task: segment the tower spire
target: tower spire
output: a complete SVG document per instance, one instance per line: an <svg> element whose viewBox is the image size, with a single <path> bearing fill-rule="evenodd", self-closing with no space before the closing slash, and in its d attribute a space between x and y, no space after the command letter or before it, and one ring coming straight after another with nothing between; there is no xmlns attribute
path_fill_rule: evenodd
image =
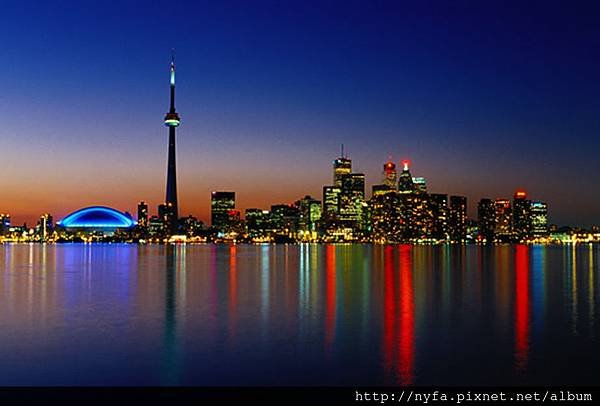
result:
<svg viewBox="0 0 600 406"><path fill-rule="evenodd" d="M175 52L173 48L172 51L172 57L170 71L170 113L175 113Z"/></svg>

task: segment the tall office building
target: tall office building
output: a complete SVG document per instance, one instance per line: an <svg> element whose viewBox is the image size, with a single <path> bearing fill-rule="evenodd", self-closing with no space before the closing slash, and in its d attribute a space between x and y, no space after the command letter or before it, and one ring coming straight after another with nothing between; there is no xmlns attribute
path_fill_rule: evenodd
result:
<svg viewBox="0 0 600 406"><path fill-rule="evenodd" d="M398 189L399 193L404 194L412 193L416 191L415 185L414 185L412 176L409 169L409 163L405 160L403 163L403 169L399 176Z"/></svg>
<svg viewBox="0 0 600 406"><path fill-rule="evenodd" d="M227 211L227 217L226 224L223 230L224 233L230 235L235 234L236 236L244 234L245 230L245 224L241 217L241 211L234 209Z"/></svg>
<svg viewBox="0 0 600 406"><path fill-rule="evenodd" d="M386 185L373 185L373 195L369 202L371 222L371 235L374 242L383 243L400 242L401 232L401 221L399 199L398 191L388 188L390 187Z"/></svg>
<svg viewBox="0 0 600 406"><path fill-rule="evenodd" d="M531 201L527 199L527 196L525 191L520 190L515 193L513 201L513 231L516 237L520 240L524 240L531 236L532 223L531 220Z"/></svg>
<svg viewBox="0 0 600 406"><path fill-rule="evenodd" d="M479 234L481 239L485 239L487 243L491 243L494 241L495 229L495 221L496 217L495 210L495 203L491 199L487 198L482 198L478 204L478 224Z"/></svg>
<svg viewBox="0 0 600 406"><path fill-rule="evenodd" d="M317 228L317 224L321 217L321 202L307 195L303 198L295 202L295 206L299 209L300 214L299 227L300 230L306 232L316 232Z"/></svg>
<svg viewBox="0 0 600 406"><path fill-rule="evenodd" d="M412 178L413 182L413 185L416 191L420 193L426 193L427 191L426 179L423 177L414 177Z"/></svg>
<svg viewBox="0 0 600 406"><path fill-rule="evenodd" d="M448 240L448 196L445 194L429 194L429 208L431 215L432 221L430 233L430 237L439 240Z"/></svg>
<svg viewBox="0 0 600 406"><path fill-rule="evenodd" d="M425 239L430 231L432 218L429 216L428 199L428 195L416 186L410 171L408 161L403 161L403 169L399 176L398 186L401 230L400 232L402 241L411 241L417 239Z"/></svg>
<svg viewBox="0 0 600 406"><path fill-rule="evenodd" d="M352 167L351 160L344 156L342 151L342 156L333 161L333 182L334 186L341 188L342 184L342 180L344 176L349 175L352 171Z"/></svg>
<svg viewBox="0 0 600 406"><path fill-rule="evenodd" d="M167 214L166 225L168 232L172 234L176 233L178 220L178 201L177 192L176 169L176 129L180 123L180 118L175 108L175 65L173 56L170 69L170 108L164 119L164 123L169 129L169 143L168 154L167 177L165 206L168 208Z"/></svg>
<svg viewBox="0 0 600 406"><path fill-rule="evenodd" d="M329 222L337 220L339 213L341 187L333 186L323 186L323 206L322 215L325 220Z"/></svg>
<svg viewBox="0 0 600 406"><path fill-rule="evenodd" d="M343 143L341 149L341 156L333 161L333 186L323 186L323 204L322 215L325 228L327 229L337 224L340 214L342 188L343 178L351 174L352 170L351 160L344 155Z"/></svg>
<svg viewBox="0 0 600 406"><path fill-rule="evenodd" d="M37 234L41 241L46 241L51 235L54 229L53 218L50 214L47 213L42 215L38 221L37 228Z"/></svg>
<svg viewBox="0 0 600 406"><path fill-rule="evenodd" d="M364 203L365 191L365 178L364 174L358 173L352 173L342 176L342 184L339 205L339 220L343 222L347 226L351 228L355 228L359 227L359 223L362 215L362 204Z"/></svg>
<svg viewBox="0 0 600 406"><path fill-rule="evenodd" d="M271 225L276 235L288 237L294 237L299 228L300 216L300 210L294 206L283 204L279 204L277 205L272 205L270 211L270 217Z"/></svg>
<svg viewBox="0 0 600 406"><path fill-rule="evenodd" d="M394 190L397 188L397 174L396 165L390 160L383 165L383 179L382 184Z"/></svg>
<svg viewBox="0 0 600 406"><path fill-rule="evenodd" d="M201 235L204 230L204 225L202 221L191 215L180 219L181 232L188 237L197 237Z"/></svg>
<svg viewBox="0 0 600 406"><path fill-rule="evenodd" d="M534 237L545 237L548 233L548 212L547 203L540 201L532 201L530 209L532 229L531 232Z"/></svg>
<svg viewBox="0 0 600 406"><path fill-rule="evenodd" d="M143 201L142 201L138 203L137 209L137 213L138 227L141 229L146 230L148 226L148 205Z"/></svg>
<svg viewBox="0 0 600 406"><path fill-rule="evenodd" d="M467 230L467 198L463 196L450 196L448 227L451 241L456 242L463 242L466 240Z"/></svg>
<svg viewBox="0 0 600 406"><path fill-rule="evenodd" d="M495 237L503 241L508 241L512 238L513 234L512 225L512 210L511 203L509 199L497 198L494 205L495 209Z"/></svg>
<svg viewBox="0 0 600 406"><path fill-rule="evenodd" d="M164 223L160 215L154 215L149 218L148 223L148 235L149 237L158 239L162 237L164 233ZM160 205L159 208L160 210Z"/></svg>
<svg viewBox="0 0 600 406"><path fill-rule="evenodd" d="M174 212L175 208L171 202L167 202L158 206L158 215L163 223L162 228L163 236L169 236L175 234L177 230L177 217Z"/></svg>
<svg viewBox="0 0 600 406"><path fill-rule="evenodd" d="M229 212L235 209L235 192L225 192L213 191L211 194L211 226L221 232L226 232L229 225Z"/></svg>
<svg viewBox="0 0 600 406"><path fill-rule="evenodd" d="M245 210L245 219L248 231L251 238L263 238L267 236L267 233L270 227L270 213L268 210L264 210L255 208L250 208Z"/></svg>

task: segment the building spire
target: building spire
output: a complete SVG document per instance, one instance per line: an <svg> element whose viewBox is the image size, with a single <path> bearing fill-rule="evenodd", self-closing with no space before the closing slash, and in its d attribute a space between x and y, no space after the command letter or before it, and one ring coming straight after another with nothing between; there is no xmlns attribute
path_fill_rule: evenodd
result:
<svg viewBox="0 0 600 406"><path fill-rule="evenodd" d="M173 113L175 112L175 61L174 63L175 57L175 51L176 50L172 49L172 58L170 70L170 87L171 91L170 104L170 112Z"/></svg>

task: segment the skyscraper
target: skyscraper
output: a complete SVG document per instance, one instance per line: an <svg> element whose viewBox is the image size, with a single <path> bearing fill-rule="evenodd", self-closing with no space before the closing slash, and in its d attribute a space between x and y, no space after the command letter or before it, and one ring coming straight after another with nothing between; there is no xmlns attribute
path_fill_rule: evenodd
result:
<svg viewBox="0 0 600 406"><path fill-rule="evenodd" d="M437 240L448 240L448 196L445 194L429 194L429 208L431 213L432 223L430 233L431 237Z"/></svg>
<svg viewBox="0 0 600 406"><path fill-rule="evenodd" d="M478 219L479 235L481 239L485 239L487 243L491 243L494 241L495 225L495 204L491 199L487 198L483 198L479 201L478 208Z"/></svg>
<svg viewBox="0 0 600 406"><path fill-rule="evenodd" d="M211 226L221 232L227 231L229 224L229 212L235 209L235 192L218 192L216 191L211 193Z"/></svg>
<svg viewBox="0 0 600 406"><path fill-rule="evenodd" d="M339 188L343 187L342 186L342 179L345 175L349 175L352 171L352 164L351 160L347 158L344 154L344 146L342 143L341 148L341 156L333 161L333 185Z"/></svg>
<svg viewBox="0 0 600 406"><path fill-rule="evenodd" d="M277 205L272 205L270 211L270 222L276 236L286 237L290 238L294 237L299 227L300 217L300 211L296 206L284 204L279 204ZM285 241L284 239L279 241Z"/></svg>
<svg viewBox="0 0 600 406"><path fill-rule="evenodd" d="M362 205L364 201L365 191L365 175L361 173L350 173L342 177L342 185L339 206L339 219L351 228L357 226L360 220Z"/></svg>
<svg viewBox="0 0 600 406"><path fill-rule="evenodd" d="M255 208L249 208L245 210L245 218L247 226L248 232L251 238L263 238L267 236L267 232L269 228L270 217L270 213L268 210L264 210Z"/></svg>
<svg viewBox="0 0 600 406"><path fill-rule="evenodd" d="M397 176L396 165L390 160L384 164L383 169L383 184L394 190L397 188Z"/></svg>
<svg viewBox="0 0 600 406"><path fill-rule="evenodd" d="M295 206L299 209L300 213L300 218L299 227L301 231L306 232L315 232L317 229L317 223L321 218L321 202L315 199L310 196L306 195L305 197L295 202Z"/></svg>
<svg viewBox="0 0 600 406"><path fill-rule="evenodd" d="M329 222L337 220L339 213L339 204L341 191L341 187L333 186L323 186L323 207L322 214L325 220Z"/></svg>
<svg viewBox="0 0 600 406"><path fill-rule="evenodd" d="M169 209L167 223L168 232L172 233L176 233L178 216L178 203L177 192L176 169L176 129L180 123L180 119L175 107L175 65L173 56L170 71L170 108L164 119L164 123L169 129L169 140L168 157L167 174L166 195L165 204Z"/></svg>
<svg viewBox="0 0 600 406"><path fill-rule="evenodd" d="M467 199L463 196L450 196L449 215L449 232L451 241L456 242L464 242L466 238L467 222Z"/></svg>
<svg viewBox="0 0 600 406"><path fill-rule="evenodd" d="M333 174L333 178L334 186L338 187L342 187L342 181L343 177L350 174L352 170L351 160L343 156L333 161L333 167L334 171Z"/></svg>
<svg viewBox="0 0 600 406"><path fill-rule="evenodd" d="M495 236L504 242L509 242L513 235L512 228L512 210L511 203L509 199L497 198L495 201Z"/></svg>
<svg viewBox="0 0 600 406"><path fill-rule="evenodd" d="M401 194L411 193L415 192L415 188L412 176L409 169L409 163L405 160L403 163L403 169L399 177L398 189Z"/></svg>
<svg viewBox="0 0 600 406"><path fill-rule="evenodd" d="M38 236L40 241L44 242L49 238L53 231L53 218L50 214L46 213L41 216L38 222L37 229Z"/></svg>
<svg viewBox="0 0 600 406"><path fill-rule="evenodd" d="M430 223L426 215L427 209L427 195L416 188L409 167L409 163L405 160L403 163L403 169L399 176L398 187L401 222L401 237L403 241L410 241L415 239L424 238Z"/></svg>
<svg viewBox="0 0 600 406"><path fill-rule="evenodd" d="M516 236L520 241L530 237L532 225L531 222L531 201L527 199L527 196L525 191L520 190L515 193L513 203L513 229Z"/></svg>
<svg viewBox="0 0 600 406"><path fill-rule="evenodd" d="M413 177L412 179L415 190L421 193L426 193L427 191L426 179L423 177Z"/></svg>
<svg viewBox="0 0 600 406"><path fill-rule="evenodd" d="M147 229L148 225L148 205L143 201L142 201L138 203L137 209L137 213L138 227L143 230Z"/></svg>
<svg viewBox="0 0 600 406"><path fill-rule="evenodd" d="M400 240L401 224L400 208L398 192L386 185L373 185L373 195L369 203L371 214L372 238L374 242L383 243L396 242Z"/></svg>
<svg viewBox="0 0 600 406"><path fill-rule="evenodd" d="M532 231L532 235L535 237L542 237L548 235L548 214L547 203L540 201L532 201L530 208Z"/></svg>

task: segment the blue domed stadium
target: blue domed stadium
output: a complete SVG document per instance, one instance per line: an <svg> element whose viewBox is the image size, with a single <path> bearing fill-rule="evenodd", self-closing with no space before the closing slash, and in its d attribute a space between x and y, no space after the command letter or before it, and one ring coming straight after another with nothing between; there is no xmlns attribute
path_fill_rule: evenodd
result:
<svg viewBox="0 0 600 406"><path fill-rule="evenodd" d="M101 206L93 206L80 209L70 214L58 222L57 225L68 230L113 231L117 229L129 229L134 227L136 223L130 215L122 213L112 208Z"/></svg>

